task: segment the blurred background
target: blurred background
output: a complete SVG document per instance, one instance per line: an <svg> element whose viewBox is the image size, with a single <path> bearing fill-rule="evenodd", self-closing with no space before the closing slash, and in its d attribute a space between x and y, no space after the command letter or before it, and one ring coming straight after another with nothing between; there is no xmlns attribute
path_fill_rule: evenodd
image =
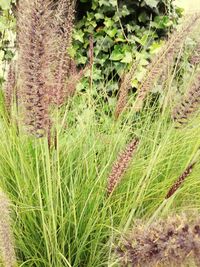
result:
<svg viewBox="0 0 200 267"><path fill-rule="evenodd" d="M186 9L186 11L191 12L196 11L200 11L200 0L176 0L174 1L178 4L177 5L182 7Z"/></svg>

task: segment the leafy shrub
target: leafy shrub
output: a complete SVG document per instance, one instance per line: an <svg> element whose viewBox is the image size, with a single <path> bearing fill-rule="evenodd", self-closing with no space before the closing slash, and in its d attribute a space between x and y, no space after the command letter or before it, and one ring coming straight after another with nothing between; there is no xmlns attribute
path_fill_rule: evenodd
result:
<svg viewBox="0 0 200 267"><path fill-rule="evenodd" d="M162 39L170 29L174 23L176 23L181 12L181 10L173 6L172 1L158 0L139 0L141 1L123 0L77 0L77 19L76 28L74 32L74 43L70 52L81 68L87 64L89 51L89 41L91 34L94 41L94 55L93 80L95 84L104 83L108 82L109 88L105 95L111 96L116 93L118 89L118 80L119 80L135 58L141 58L136 78L132 81L133 87L137 87L138 81L140 81L144 74L146 66L150 58L162 45ZM13 56L13 50L9 48L14 46L14 38L9 34L15 30L15 19L10 9L15 7L15 0L0 0L0 9L1 15L0 22L0 33L1 37L0 46L1 48L0 61L10 60ZM85 89L88 85L89 80L85 79L80 85L80 89ZM1 70L0 77L3 77L2 65ZM87 75L90 75L88 71Z"/></svg>
<svg viewBox="0 0 200 267"><path fill-rule="evenodd" d="M14 17L11 13L10 8L11 10L11 3L15 2L14 1L10 0L0 0L0 64L0 83L4 82L3 81L4 71L4 65L3 67L2 62L9 61L14 55L13 51L14 45L14 37L15 21Z"/></svg>
<svg viewBox="0 0 200 267"><path fill-rule="evenodd" d="M74 44L70 54L77 59L78 65L83 66L87 64L88 58L89 42L90 36L92 36L94 41L94 56L93 81L98 84L105 81L109 81L109 88L108 95L115 94L118 87L117 81L119 80L135 58L141 58L139 69L132 86L137 87L137 83L141 80L151 55L155 53L162 45L162 39L177 21L182 10L174 7L172 1L156 0L147 0L137 1L127 0L123 1L111 0L81 0L78 2L77 15L77 20L76 29L74 32ZM84 83L81 88L83 89Z"/></svg>

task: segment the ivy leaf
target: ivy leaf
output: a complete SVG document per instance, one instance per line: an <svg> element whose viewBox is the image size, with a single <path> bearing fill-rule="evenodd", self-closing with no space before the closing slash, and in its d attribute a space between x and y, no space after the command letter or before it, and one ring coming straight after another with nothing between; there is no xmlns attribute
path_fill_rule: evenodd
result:
<svg viewBox="0 0 200 267"><path fill-rule="evenodd" d="M154 41L150 47L149 46L150 54L155 54L163 47L164 41L155 41L155 43Z"/></svg>
<svg viewBox="0 0 200 267"><path fill-rule="evenodd" d="M151 23L151 26L154 26L158 29L164 29L171 26L172 24L173 26L173 23L169 18L168 16L156 16L154 20L155 21Z"/></svg>
<svg viewBox="0 0 200 267"><path fill-rule="evenodd" d="M107 6L113 6L113 7L117 6L117 0L108 0L110 1L106 0L99 0L99 5L102 6L102 5Z"/></svg>
<svg viewBox="0 0 200 267"><path fill-rule="evenodd" d="M4 10L8 10L10 7L11 0L0 0L0 7Z"/></svg>
<svg viewBox="0 0 200 267"><path fill-rule="evenodd" d="M109 3L112 5L110 6L116 7L117 5L117 0L109 0Z"/></svg>
<svg viewBox="0 0 200 267"><path fill-rule="evenodd" d="M152 8L156 8L158 4L159 1L157 0L145 0L145 2L148 6Z"/></svg>
<svg viewBox="0 0 200 267"><path fill-rule="evenodd" d="M137 81L141 82L146 73L146 69L142 66L139 66L139 67L135 74L135 79L136 77Z"/></svg>
<svg viewBox="0 0 200 267"><path fill-rule="evenodd" d="M104 14L100 13L97 13L94 15L97 20L104 19Z"/></svg>
<svg viewBox="0 0 200 267"><path fill-rule="evenodd" d="M80 54L78 54L77 59L77 60L79 64L84 64L82 65L86 64L87 60L87 57L83 56Z"/></svg>
<svg viewBox="0 0 200 267"><path fill-rule="evenodd" d="M109 37L113 38L116 34L116 33L119 31L115 28L107 30L106 29L106 33L110 36Z"/></svg>
<svg viewBox="0 0 200 267"><path fill-rule="evenodd" d="M144 34L141 39L136 36L134 37L135 41L142 45L143 46L145 46L147 43L148 39L148 35Z"/></svg>
<svg viewBox="0 0 200 267"><path fill-rule="evenodd" d="M126 5L123 5L121 12L120 10L120 15L121 17L125 17L129 15L130 15L130 9L129 11Z"/></svg>
<svg viewBox="0 0 200 267"><path fill-rule="evenodd" d="M105 5L103 6L110 6L110 5L109 1L105 0L99 0L99 5L101 6Z"/></svg>
<svg viewBox="0 0 200 267"><path fill-rule="evenodd" d="M101 64L99 65L104 66L105 63L106 65L106 61L109 57L109 55L105 54L101 54L101 57L96 57L96 61L95 59L96 63L97 64Z"/></svg>
<svg viewBox="0 0 200 267"><path fill-rule="evenodd" d="M168 10L169 1L165 0L140 0L136 1L132 0L78 0L82 2L80 10L78 10L77 22L75 26L75 32L73 40L73 49L70 51L72 56L76 59L80 67L88 62L88 56L89 36L92 34L94 41L94 66L98 67L100 73L94 72L94 84L95 86L101 82L100 76L103 82L105 76L109 83L110 76L116 85L119 76L126 71L134 58L139 59L139 65L137 74L133 83L136 86L138 82L142 79L145 74L146 67L149 63L151 56L157 52L162 44L159 40L163 39L169 27L177 23L180 13L177 12L173 2L171 6L173 13L172 19L165 11ZM126 39L121 29L122 25L126 34ZM117 9L117 2L120 3ZM111 92L116 89L112 88ZM89 84L85 85L85 89ZM144 47L146 49L140 49Z"/></svg>
<svg viewBox="0 0 200 267"><path fill-rule="evenodd" d="M77 52L76 50L78 49L74 46L76 45L72 46L68 49L68 51L69 55L73 58L74 58Z"/></svg>
<svg viewBox="0 0 200 267"><path fill-rule="evenodd" d="M143 22L144 23L148 21L149 19L149 17L146 12L142 12L139 16L138 18L139 22Z"/></svg>
<svg viewBox="0 0 200 267"><path fill-rule="evenodd" d="M111 54L110 56L110 60L115 61L119 61L123 59L124 57L124 52L123 54L122 49L120 45L115 45L114 49Z"/></svg>
<svg viewBox="0 0 200 267"><path fill-rule="evenodd" d="M107 17L106 17L104 21L104 25L108 28L113 26L114 22L113 20Z"/></svg>
<svg viewBox="0 0 200 267"><path fill-rule="evenodd" d="M73 38L74 36L74 40L79 41L82 43L84 43L84 32L81 30L79 30L75 32Z"/></svg>
<svg viewBox="0 0 200 267"><path fill-rule="evenodd" d="M3 31L7 29L8 27L6 18L2 16L1 18L0 16L0 31Z"/></svg>
<svg viewBox="0 0 200 267"><path fill-rule="evenodd" d="M131 63L133 59L133 56L131 52L126 51L124 56L122 60L121 61L121 62L126 63Z"/></svg>

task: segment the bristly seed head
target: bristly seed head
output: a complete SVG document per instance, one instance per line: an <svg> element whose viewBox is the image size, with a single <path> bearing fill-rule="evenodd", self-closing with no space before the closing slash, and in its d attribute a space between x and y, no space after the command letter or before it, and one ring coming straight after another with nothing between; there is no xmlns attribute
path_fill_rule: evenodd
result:
<svg viewBox="0 0 200 267"><path fill-rule="evenodd" d="M190 18L190 22L188 19L179 32L175 31L170 37L163 48L148 66L146 74L142 81L140 86L138 89L138 93L135 104L135 110L138 111L142 108L143 104L144 101L147 95L153 87L155 83L159 78L166 70L168 66L173 64L175 55L176 55L179 50L190 32L191 32L193 28L200 16L198 15L194 15L194 16Z"/></svg>
<svg viewBox="0 0 200 267"><path fill-rule="evenodd" d="M54 47L55 51L52 57L52 64L53 68L52 83L53 87L51 93L51 102L59 106L61 106L69 95L71 95L72 87L76 89L76 81L74 82L75 86L70 85L72 84L67 84L68 80L70 76L70 69L71 59L68 53L68 49L71 45L72 41L72 32L74 24L75 12L75 0L60 0L56 10L56 14L52 28L54 33Z"/></svg>
<svg viewBox="0 0 200 267"><path fill-rule="evenodd" d="M4 193L0 190L0 258L3 262L3 266L8 267L12 267L16 266L16 260L15 253L13 245L13 241L12 237L10 221L10 203L8 199Z"/></svg>
<svg viewBox="0 0 200 267"><path fill-rule="evenodd" d="M16 85L16 81L15 72L16 74L15 66L15 62L11 62L9 66L9 68L6 83L4 93L5 91L5 104L9 117L11 113L12 103L13 98Z"/></svg>
<svg viewBox="0 0 200 267"><path fill-rule="evenodd" d="M189 90L183 98L180 104L175 107L172 114L173 119L177 124L177 128L187 123L190 116L194 114L198 110L200 103L200 72L198 72L194 81L192 85Z"/></svg>
<svg viewBox="0 0 200 267"><path fill-rule="evenodd" d="M141 222L138 222L136 227L131 232L125 236L115 250L121 264L125 267L131 266L134 267L151 267L158 266L167 267L172 266L176 267L183 266L190 266L189 263L194 259L196 266L200 266L200 220L199 216L188 216L182 215L180 216L172 216L164 220L159 220L148 227Z"/></svg>
<svg viewBox="0 0 200 267"><path fill-rule="evenodd" d="M127 169L135 151L136 151L139 141L138 139L133 139L133 141L129 144L128 145L123 153L120 155L112 168L111 172L108 179L107 192L108 196L109 195L113 192L116 187L120 182L123 176Z"/></svg>
<svg viewBox="0 0 200 267"><path fill-rule="evenodd" d="M167 199L171 197L180 187L184 182L186 178L190 175L196 163L196 162L192 163L185 169L185 170L179 178L177 179L168 192L165 198Z"/></svg>
<svg viewBox="0 0 200 267"><path fill-rule="evenodd" d="M189 61L191 64L196 65L200 64L200 40L197 44L194 52L190 58Z"/></svg>
<svg viewBox="0 0 200 267"><path fill-rule="evenodd" d="M49 96L48 77L50 68L49 53L51 53L51 36L49 24L51 13L49 6L50 4L49 0L44 1L42 0L32 0L34 1L27 0L19 1L18 18L18 30L19 62L18 60L19 68L19 75L21 87L19 91L23 105L25 106L25 123L29 126L30 132L34 134L38 137L40 137L46 134L50 122L48 100Z"/></svg>
<svg viewBox="0 0 200 267"><path fill-rule="evenodd" d="M19 55L18 65L19 69L19 94L20 102L25 109L25 122L29 127L30 132L39 137L49 134L50 124L51 126L50 112L51 104L62 105L67 97L72 95L75 90L77 82L79 81L82 74L81 72L77 73L73 79L73 85L71 79L70 65L71 61L68 51L72 40L72 34L75 11L75 0L64 0L58 1L56 9L51 0L19 0L17 14L17 36Z"/></svg>

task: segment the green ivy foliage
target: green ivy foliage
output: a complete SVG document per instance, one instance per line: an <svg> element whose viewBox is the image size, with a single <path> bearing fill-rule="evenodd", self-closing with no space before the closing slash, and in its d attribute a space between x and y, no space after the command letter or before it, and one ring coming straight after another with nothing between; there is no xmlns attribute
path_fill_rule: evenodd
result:
<svg viewBox="0 0 200 267"><path fill-rule="evenodd" d="M77 0L77 16L73 38L73 45L70 51L71 56L75 58L78 64L82 68L88 64L89 52L89 40L92 35L94 42L94 54L93 81L98 87L99 83L109 84L109 90L108 94L115 94L118 89L118 81L129 67L133 60L140 59L139 64L138 71L133 81L133 87L137 87L138 82L142 79L145 71L145 67L148 63L150 58L162 46L163 40L167 33L176 23L181 14L181 10L173 6L173 0L81 0ZM8 61L14 56L15 26L15 0L0 0L0 80L4 75L4 62ZM85 78L79 86L80 90L88 87L89 79ZM85 76L90 75L89 70Z"/></svg>
<svg viewBox="0 0 200 267"><path fill-rule="evenodd" d="M94 56L93 79L94 83L108 81L110 90L109 94L116 93L118 87L117 83L119 79L132 63L136 59L140 59L140 64L137 75L133 81L133 86L137 87L138 81L140 81L150 58L162 45L162 40L171 29L177 23L178 19L181 14L181 10L173 6L173 1L166 0L89 0L80 0L78 3L76 28L73 35L74 39L73 47L70 52L81 67L87 64L88 60L90 36L92 36L94 41ZM82 90L84 85L82 83Z"/></svg>
<svg viewBox="0 0 200 267"><path fill-rule="evenodd" d="M14 2L15 1L9 0L0 0L0 85L3 81L3 80L5 69L5 63L13 58L14 54L15 38L15 19L13 13L11 9Z"/></svg>

